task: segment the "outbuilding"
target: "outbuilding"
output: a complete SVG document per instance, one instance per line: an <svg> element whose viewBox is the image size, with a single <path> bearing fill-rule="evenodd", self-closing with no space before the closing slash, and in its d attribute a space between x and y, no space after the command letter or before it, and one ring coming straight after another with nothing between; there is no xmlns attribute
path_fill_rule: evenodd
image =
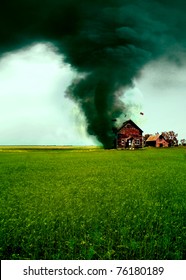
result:
<svg viewBox="0 0 186 280"><path fill-rule="evenodd" d="M168 147L169 145L169 144L161 134L157 134L155 135L151 135L147 138L146 142L146 146L159 147Z"/></svg>

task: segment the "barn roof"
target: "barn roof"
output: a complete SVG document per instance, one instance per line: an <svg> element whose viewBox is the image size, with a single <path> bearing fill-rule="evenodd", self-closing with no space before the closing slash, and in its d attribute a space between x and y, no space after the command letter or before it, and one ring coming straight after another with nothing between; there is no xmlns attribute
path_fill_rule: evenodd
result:
<svg viewBox="0 0 186 280"><path fill-rule="evenodd" d="M162 134L157 134L155 135L151 135L147 138L146 142L150 141L148 142L152 141L156 141L158 138L163 139L167 142L169 141L166 141L166 140Z"/></svg>
<svg viewBox="0 0 186 280"><path fill-rule="evenodd" d="M156 141L159 137L161 135L158 134L156 135L151 135L147 138L146 142L149 141Z"/></svg>
<svg viewBox="0 0 186 280"><path fill-rule="evenodd" d="M124 127L128 124L130 124L134 127L142 132L144 131L136 125L130 118L129 120L125 121L122 125L118 130L118 132Z"/></svg>

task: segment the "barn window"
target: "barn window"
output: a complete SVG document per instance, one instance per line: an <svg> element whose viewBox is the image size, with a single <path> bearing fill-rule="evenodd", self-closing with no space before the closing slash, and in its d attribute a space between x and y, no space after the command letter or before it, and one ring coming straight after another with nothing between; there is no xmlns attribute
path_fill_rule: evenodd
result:
<svg viewBox="0 0 186 280"><path fill-rule="evenodd" d="M123 139L121 139L121 144L124 145L125 144L125 140Z"/></svg>
<svg viewBox="0 0 186 280"><path fill-rule="evenodd" d="M135 142L136 145L140 145L140 140L138 139L136 139Z"/></svg>
<svg viewBox="0 0 186 280"><path fill-rule="evenodd" d="M126 126L127 128L131 128L132 127L131 124L127 124Z"/></svg>

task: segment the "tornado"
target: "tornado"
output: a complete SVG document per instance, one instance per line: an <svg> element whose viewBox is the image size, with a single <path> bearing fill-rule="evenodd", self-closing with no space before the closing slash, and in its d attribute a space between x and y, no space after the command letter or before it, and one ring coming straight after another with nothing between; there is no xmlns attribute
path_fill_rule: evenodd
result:
<svg viewBox="0 0 186 280"><path fill-rule="evenodd" d="M97 137L98 141L106 148L112 148L114 132L112 120L120 117L127 109L121 98L127 89L133 86L134 80L139 77L144 66L150 62L162 58L166 58L173 63L182 63L182 55L186 50L186 19L185 15L186 1L158 0L80 0L10 0L1 4L0 15L0 57L8 53L40 43L50 44L54 51L61 55L64 59L79 75L66 90L66 96L78 104L86 120L87 132Z"/></svg>

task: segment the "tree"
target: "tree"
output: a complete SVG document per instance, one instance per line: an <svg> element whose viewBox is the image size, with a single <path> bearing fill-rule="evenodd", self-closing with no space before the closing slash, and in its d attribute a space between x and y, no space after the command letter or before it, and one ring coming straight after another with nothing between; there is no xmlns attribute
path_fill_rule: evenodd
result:
<svg viewBox="0 0 186 280"><path fill-rule="evenodd" d="M185 146L186 144L186 139L182 139L180 140L181 144L181 145Z"/></svg>
<svg viewBox="0 0 186 280"><path fill-rule="evenodd" d="M150 136L153 134L145 134L144 137L145 142L149 137Z"/></svg>
<svg viewBox="0 0 186 280"><path fill-rule="evenodd" d="M177 138L178 134L177 134L173 131L170 131L166 132L162 132L162 135L167 142L168 142L170 147L175 146L179 145L178 144L178 140Z"/></svg>

